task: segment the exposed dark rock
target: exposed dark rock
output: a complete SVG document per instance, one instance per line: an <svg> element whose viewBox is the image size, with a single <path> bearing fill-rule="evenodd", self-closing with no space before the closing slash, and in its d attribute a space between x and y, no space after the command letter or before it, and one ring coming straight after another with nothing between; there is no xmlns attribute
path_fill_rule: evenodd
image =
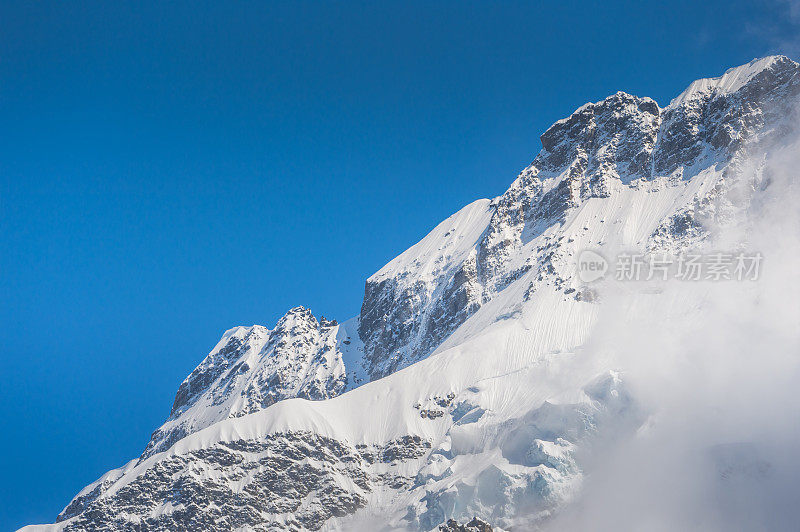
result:
<svg viewBox="0 0 800 532"><path fill-rule="evenodd" d="M492 532L493 528L486 522L476 517L464 525L453 519L449 519L445 524L439 526L439 530L442 532Z"/></svg>
<svg viewBox="0 0 800 532"><path fill-rule="evenodd" d="M257 530L318 530L329 518L349 515L365 505L365 496L381 482L393 487L409 485L410 479L386 473L379 475L371 474L369 466L375 463L390 465L422 457L430 451L431 443L417 436L405 436L381 446L354 446L308 432L291 432L272 435L265 441L240 440L219 443L210 447L168 457L154 463L129 483L110 493L105 493L114 483L99 485L92 492L74 500L58 520L77 517L64 528L69 531L122 530L192 531L197 530L230 530L242 527ZM153 512L164 503L169 503L172 512ZM352 483L348 488L336 478L348 478Z"/></svg>

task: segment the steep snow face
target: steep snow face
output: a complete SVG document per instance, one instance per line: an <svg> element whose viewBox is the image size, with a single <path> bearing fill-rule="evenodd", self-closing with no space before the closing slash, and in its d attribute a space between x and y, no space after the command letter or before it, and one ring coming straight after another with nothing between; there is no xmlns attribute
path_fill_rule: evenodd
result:
<svg viewBox="0 0 800 532"><path fill-rule="evenodd" d="M450 518L465 522L477 516L497 526L531 530L570 501L583 480L587 458L616 440L638 432L649 414L614 367L613 353L598 351L591 341L604 331L602 296L575 276L576 254L591 247L611 256L619 250L678 252L713 238L715 229L740 222L771 179L762 165L746 166L752 154L788 135L800 87L800 66L784 57L773 57L733 69L720 78L696 82L663 110L652 100L621 93L582 107L542 135L543 149L501 197L469 204L367 280L361 314L341 324L315 319L307 309L293 308L271 331L261 326L232 328L179 388L169 420L155 432L144 455L83 489L59 517L54 529L256 530L433 530ZM681 316L702 320L701 293L696 300L666 292L634 291L612 318L623 325L642 315Z"/></svg>
<svg viewBox="0 0 800 532"><path fill-rule="evenodd" d="M477 271L477 245L491 217L492 210L489 200L479 200L467 206L440 224L421 241L393 260L367 280L359 323L359 335L364 340L366 356L364 362L367 373L374 379L387 375L429 354L451 332L482 304L482 290Z"/></svg>

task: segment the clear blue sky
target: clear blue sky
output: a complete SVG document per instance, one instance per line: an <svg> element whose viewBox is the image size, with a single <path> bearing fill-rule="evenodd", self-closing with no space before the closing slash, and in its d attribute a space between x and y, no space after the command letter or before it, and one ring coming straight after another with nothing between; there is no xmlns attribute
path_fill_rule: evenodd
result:
<svg viewBox="0 0 800 532"><path fill-rule="evenodd" d="M694 78L721 74L724 69L777 50L793 54L797 28L788 1L765 6L758 2L629 2L529 4L525 3L391 2L180 2L160 3L3 1L0 5L0 276L2 351L0 358L0 530L52 519L81 487L142 452L150 433L167 417L176 388L228 327L258 323L270 327L290 307L301 304L324 316L346 319L359 313L364 279L454 211L477 198L498 196L539 150L538 136L552 123L584 103L620 90L653 97L664 105Z"/></svg>

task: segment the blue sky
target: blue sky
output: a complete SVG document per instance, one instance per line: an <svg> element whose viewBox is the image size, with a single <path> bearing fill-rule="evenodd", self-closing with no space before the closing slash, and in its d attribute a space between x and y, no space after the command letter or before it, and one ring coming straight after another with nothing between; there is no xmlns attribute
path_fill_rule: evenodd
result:
<svg viewBox="0 0 800 532"><path fill-rule="evenodd" d="M69 3L5 1L0 4L0 165L0 330L2 334L0 401L0 530L51 520L85 484L141 453L151 432L167 417L177 387L228 327L258 323L271 327L288 308L301 304L326 317L345 319L358 314L365 278L467 202L500 194L541 147L537 138L551 123L583 105L621 89L665 104L691 81L776 51L796 55L797 11L790 2L677 2L531 3L413 2Z"/></svg>

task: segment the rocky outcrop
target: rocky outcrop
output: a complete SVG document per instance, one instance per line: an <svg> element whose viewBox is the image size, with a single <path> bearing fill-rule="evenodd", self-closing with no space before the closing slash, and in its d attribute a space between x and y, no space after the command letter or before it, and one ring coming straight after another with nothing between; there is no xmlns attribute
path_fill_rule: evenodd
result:
<svg viewBox="0 0 800 532"><path fill-rule="evenodd" d="M337 339L339 324L322 318L319 322L308 309L297 307L288 311L271 331L262 326L241 327L228 331L218 345L184 381L177 392L170 416L166 423L154 432L141 459L168 449L179 440L218 421L231 417L238 417L264 409L282 399L298 397L313 400L321 400L334 397L345 389L347 379L341 352L341 345Z"/></svg>
<svg viewBox="0 0 800 532"><path fill-rule="evenodd" d="M318 530L331 518L349 515L366 505L365 496L389 480L397 487L398 477L384 474L403 462L425 456L431 444L418 437L410 436L378 446L356 446L307 432L273 434L267 441L240 440L218 443L212 446L147 462L132 482L105 492L101 498L95 493L104 491L100 484L91 494L73 502L59 519L75 518L66 524L65 531L125 530L180 531L226 531L245 528L250 530L277 531Z"/></svg>
<svg viewBox="0 0 800 532"><path fill-rule="evenodd" d="M359 320L358 332L364 343L364 366L372 379L380 378L427 356L460 325L479 308L482 302L483 290L479 277L476 247L493 209L487 199L469 205L440 224L419 243L401 255L367 280Z"/></svg>
<svg viewBox="0 0 800 532"><path fill-rule="evenodd" d="M783 56L774 56L752 61L747 65L730 70L719 78L699 80L695 82L665 109L654 162L654 172L659 175L668 175L683 169L684 177L689 177L701 167L697 165L715 159L725 163L742 151L747 142L762 146L778 140L792 129L792 122L796 116L796 99L800 91L800 71L797 63Z"/></svg>
<svg viewBox="0 0 800 532"><path fill-rule="evenodd" d="M486 522L476 517L475 517L467 523L462 525L457 521L453 519L448 519L446 523L439 526L440 532L492 532L493 528Z"/></svg>
<svg viewBox="0 0 800 532"><path fill-rule="evenodd" d="M477 264L474 256L460 265L444 285L432 291L421 281L409 286L399 279L386 279L376 283L367 282L360 321L359 332L365 340L366 350L365 362L372 380L388 375L428 355L454 330L479 308L481 303L482 287L478 281Z"/></svg>

